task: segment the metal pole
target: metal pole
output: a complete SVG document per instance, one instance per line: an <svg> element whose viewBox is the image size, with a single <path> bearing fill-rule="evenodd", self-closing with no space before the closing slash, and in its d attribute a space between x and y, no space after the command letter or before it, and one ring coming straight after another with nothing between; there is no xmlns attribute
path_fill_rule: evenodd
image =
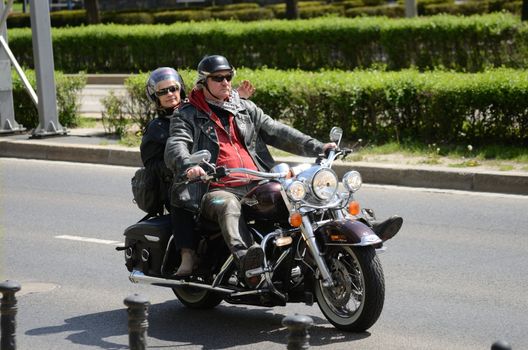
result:
<svg viewBox="0 0 528 350"><path fill-rule="evenodd" d="M1 315L0 317L1 329L0 350L16 350L16 325L17 303L15 295L21 288L20 284L17 282L8 280L0 283L0 291L3 295L1 302L0 311Z"/></svg>
<svg viewBox="0 0 528 350"><path fill-rule="evenodd" d="M2 27L5 23L8 15L12 7L14 0L8 0L7 5L6 3L5 8L0 18L0 27ZM2 1L0 7L0 9L1 11L3 6L4 8L3 0Z"/></svg>
<svg viewBox="0 0 528 350"><path fill-rule="evenodd" d="M125 299L124 303L128 308L128 320L129 342L130 350L144 350L147 348L146 339L146 332L148 328L148 307L150 303L146 298L138 294L133 294Z"/></svg>
<svg viewBox="0 0 528 350"><path fill-rule="evenodd" d="M19 125L15 120L12 87L11 66L9 58L10 51L7 45L7 29L6 22L8 14L12 8L13 0L8 0L7 5L4 6L4 1L0 0L0 42L5 49L0 48L0 134L7 133L11 133L25 130L22 125Z"/></svg>
<svg viewBox="0 0 528 350"><path fill-rule="evenodd" d="M5 41L3 37L0 37L0 43L4 49L7 55L10 59L25 87L27 92L29 93L31 99L38 109L38 98L36 93L24 73L23 70L18 63L14 55Z"/></svg>
<svg viewBox="0 0 528 350"><path fill-rule="evenodd" d="M417 11L416 0L405 0L405 17L409 18L416 17L417 15Z"/></svg>
<svg viewBox="0 0 528 350"><path fill-rule="evenodd" d="M67 130L60 125L57 112L53 54L52 47L49 5L48 1L36 0L30 0L30 10L33 50L37 84L39 124L36 129L32 132L32 137L38 137L63 134L67 134Z"/></svg>
<svg viewBox="0 0 528 350"><path fill-rule="evenodd" d="M282 324L287 327L289 331L287 349L290 350L301 350L309 348L309 338L308 329L313 325L313 321L309 316L299 315L295 314L294 316L287 316L282 320Z"/></svg>

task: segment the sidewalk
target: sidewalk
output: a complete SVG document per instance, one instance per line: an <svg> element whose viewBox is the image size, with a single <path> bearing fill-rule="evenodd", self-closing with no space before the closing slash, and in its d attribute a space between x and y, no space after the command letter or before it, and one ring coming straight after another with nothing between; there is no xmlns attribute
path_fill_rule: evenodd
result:
<svg viewBox="0 0 528 350"><path fill-rule="evenodd" d="M528 171L498 171L485 168L456 168L434 165L410 165L400 159L389 159L382 162L336 162L333 168L340 178L344 173L353 169L360 172L365 183L471 191L528 195ZM139 167L141 163L138 147L130 148L118 145L116 138L105 134L102 127L90 129L70 129L67 136L58 136L39 139L29 138L30 134L0 134L0 157L8 157L117 165ZM99 99L103 97L112 89L118 94L125 93L121 84L123 76L116 75L108 77L89 77L89 83L83 91L81 101L81 114L100 118L101 107ZM276 161L292 164L313 162L313 158L291 157L275 157Z"/></svg>

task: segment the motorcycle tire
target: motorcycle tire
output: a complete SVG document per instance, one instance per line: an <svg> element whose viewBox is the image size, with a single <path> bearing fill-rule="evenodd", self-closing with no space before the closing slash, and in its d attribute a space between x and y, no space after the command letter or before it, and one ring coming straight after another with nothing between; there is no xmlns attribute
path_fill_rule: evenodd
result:
<svg viewBox="0 0 528 350"><path fill-rule="evenodd" d="M189 308L194 309L211 309L215 307L221 303L223 299L221 295L217 293L210 291L197 288L189 287L174 287L173 291L180 302Z"/></svg>
<svg viewBox="0 0 528 350"><path fill-rule="evenodd" d="M315 295L320 309L330 323L340 330L352 332L363 332L372 326L380 316L384 303L385 290L383 270L378 257L373 247L332 246L327 249L325 259L335 284L331 287L324 287L321 280L315 282Z"/></svg>

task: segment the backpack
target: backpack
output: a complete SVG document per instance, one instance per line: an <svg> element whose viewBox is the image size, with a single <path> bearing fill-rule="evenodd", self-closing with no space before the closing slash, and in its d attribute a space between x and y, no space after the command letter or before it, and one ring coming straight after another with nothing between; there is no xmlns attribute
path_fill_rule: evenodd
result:
<svg viewBox="0 0 528 350"><path fill-rule="evenodd" d="M163 213L165 194L162 192L162 188L159 177L153 172L143 167L137 170L131 180L132 191L133 195L133 200L139 208L149 214L154 214Z"/></svg>

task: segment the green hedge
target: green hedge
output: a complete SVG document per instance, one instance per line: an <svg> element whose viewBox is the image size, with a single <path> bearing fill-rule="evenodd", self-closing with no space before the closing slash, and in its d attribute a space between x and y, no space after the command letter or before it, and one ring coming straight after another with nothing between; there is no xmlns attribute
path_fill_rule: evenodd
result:
<svg viewBox="0 0 528 350"><path fill-rule="evenodd" d="M348 17L369 16L385 16L391 18L399 18L405 16L405 9L403 5L392 5L390 6L385 5L381 6L359 7L347 9L344 14Z"/></svg>
<svg viewBox="0 0 528 350"><path fill-rule="evenodd" d="M363 71L350 72L338 71L310 72L300 71L256 70L240 69L235 79L234 86L243 79L249 79L257 89L252 100L273 118L284 121L309 134L324 138L333 125L342 126L348 139L362 139L369 142L380 143L396 140L429 143L456 143L477 145L487 143L508 143L528 145L528 70L497 69L481 73L465 74L439 71L423 73L413 70L397 72ZM126 83L136 100L147 100L143 93L147 74L133 75ZM194 71L181 71L183 78L188 84L195 79Z"/></svg>
<svg viewBox="0 0 528 350"><path fill-rule="evenodd" d="M61 125L65 127L75 127L78 123L78 112L80 105L80 93L86 82L86 78L83 74L76 76L67 76L57 71L55 76L58 118ZM32 102L22 82L17 74L13 71L12 75L13 85L13 95L15 114L15 120L26 128L29 129L37 127L39 123L38 112L35 106ZM26 70L25 73L30 83L36 91L36 79L34 71Z"/></svg>
<svg viewBox="0 0 528 350"><path fill-rule="evenodd" d="M503 13L483 16L461 17L443 15L426 18L388 20L382 17L356 18L352 19L332 17L307 20L285 21L276 20L244 23L234 22L217 22L183 23L172 25L141 25L137 26L103 25L69 28L57 28L52 30L55 66L59 70L72 73L80 71L122 73L145 71L157 66L194 67L204 55L214 53L224 54L237 67L259 68L264 66L282 69L298 68L306 70L335 69L351 70L356 68L385 67L389 70L397 70L414 67L424 71L439 67L468 72L481 71L489 67L528 68L528 24L520 22L518 18ZM30 29L12 29L10 33L10 46L21 64L27 67L33 66L31 35Z"/></svg>
<svg viewBox="0 0 528 350"><path fill-rule="evenodd" d="M101 12L101 22L105 24L155 24L164 23L168 24L184 21L204 21L214 19L235 19L241 21L255 21L275 18L280 19L285 18L285 3L269 5L262 7L255 3L240 3L220 6L199 7L161 10L153 11L141 10L121 12ZM340 0L327 3L320 1L298 1L299 18L311 18L324 16L331 14L350 17L365 16L385 16L393 18L404 17L404 0L389 4L384 0ZM420 0L416 2L419 16L429 16L439 14L468 15L506 11L520 16L522 0L471 0L461 3L457 3L453 0ZM85 10L62 11L55 11L50 14L52 27L78 26L87 24ZM29 14L13 13L8 18L7 25L11 28L30 27Z"/></svg>

